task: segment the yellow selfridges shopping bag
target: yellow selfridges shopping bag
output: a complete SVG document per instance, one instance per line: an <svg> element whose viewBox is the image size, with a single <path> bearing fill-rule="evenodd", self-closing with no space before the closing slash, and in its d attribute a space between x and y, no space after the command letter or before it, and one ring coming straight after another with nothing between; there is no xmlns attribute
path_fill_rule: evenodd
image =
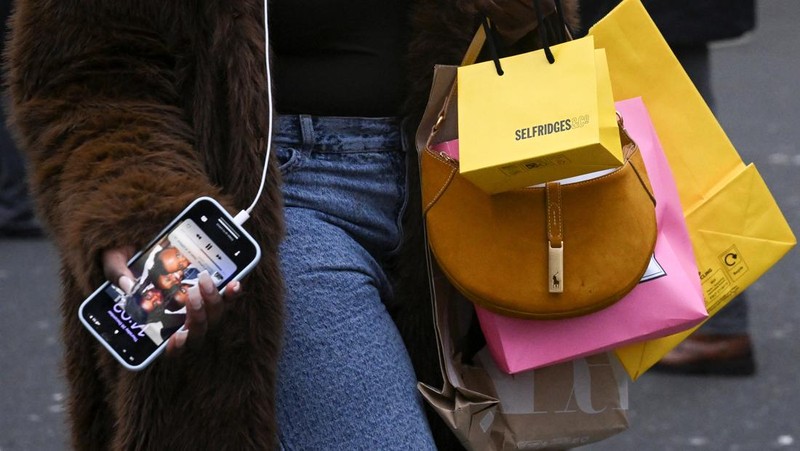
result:
<svg viewBox="0 0 800 451"><path fill-rule="evenodd" d="M503 75L500 76L493 61L458 67L458 122L460 154L460 173L485 192L496 193L623 165L623 158L605 54L602 50L595 50L593 38L587 37L550 47L555 60L552 65L541 50L499 59Z"/></svg>
<svg viewBox="0 0 800 451"><path fill-rule="evenodd" d="M606 49L614 96L618 99L641 96L648 109L674 176L698 266L709 318L760 277L796 244L796 239L764 181L753 164L745 165L711 111L683 69L639 0L624 0L621 4L588 31L595 39L595 45ZM615 352L631 377L636 379L691 333L693 329L673 336L631 345L619 349Z"/></svg>

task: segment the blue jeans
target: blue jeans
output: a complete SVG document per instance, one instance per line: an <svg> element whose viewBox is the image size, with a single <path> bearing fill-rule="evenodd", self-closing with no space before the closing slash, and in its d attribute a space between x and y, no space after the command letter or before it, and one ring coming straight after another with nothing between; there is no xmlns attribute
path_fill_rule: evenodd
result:
<svg viewBox="0 0 800 451"><path fill-rule="evenodd" d="M288 450L331 449L355 450L434 449L410 359L399 334L383 303L392 296L391 287L381 264L400 245L401 231L399 224L405 200L405 155L402 151L399 122L393 118L345 118L280 115L274 148L281 165L287 234L280 248L281 265L286 284L286 316L283 351L279 364L277 403L281 445Z"/></svg>

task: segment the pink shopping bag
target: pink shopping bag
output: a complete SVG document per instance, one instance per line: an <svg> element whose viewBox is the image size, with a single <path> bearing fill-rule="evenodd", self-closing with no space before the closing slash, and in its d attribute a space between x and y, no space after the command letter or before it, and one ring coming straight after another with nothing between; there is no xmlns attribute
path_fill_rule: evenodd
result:
<svg viewBox="0 0 800 451"><path fill-rule="evenodd" d="M562 320L528 320L506 317L476 307L477 314L491 354L500 368L510 374L570 360L613 349L619 346L669 335L688 329L702 322L707 316L702 290L693 251L674 180L645 106L640 97L615 103L623 119L625 129L640 148L657 201L656 211L658 234L654 257L648 270L640 283L634 290L612 306L593 314Z"/></svg>

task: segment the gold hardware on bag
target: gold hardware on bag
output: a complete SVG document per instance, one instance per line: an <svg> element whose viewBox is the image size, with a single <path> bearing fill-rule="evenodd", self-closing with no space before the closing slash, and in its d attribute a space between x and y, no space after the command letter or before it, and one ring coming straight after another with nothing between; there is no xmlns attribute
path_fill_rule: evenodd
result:
<svg viewBox="0 0 800 451"><path fill-rule="evenodd" d="M559 182L550 182L546 184L545 196L547 207L547 235L549 251L548 268L548 284L550 293L563 293L563 286L564 288L563 255L564 246L563 239L563 234L561 194L561 186Z"/></svg>
<svg viewBox="0 0 800 451"><path fill-rule="evenodd" d="M549 246L549 293L563 293L563 254L564 246L562 241L561 247L553 247L551 242Z"/></svg>

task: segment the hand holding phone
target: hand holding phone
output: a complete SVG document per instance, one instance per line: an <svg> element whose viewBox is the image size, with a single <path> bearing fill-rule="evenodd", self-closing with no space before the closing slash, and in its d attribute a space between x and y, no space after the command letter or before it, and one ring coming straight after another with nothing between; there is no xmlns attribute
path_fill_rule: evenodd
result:
<svg viewBox="0 0 800 451"><path fill-rule="evenodd" d="M241 294L241 284L238 280L230 282L227 286L224 294L220 294L209 274L205 271L199 274L198 289L189 289L189 298L196 301L197 308L187 308L186 322L183 329L170 337L165 351L169 355L182 348L186 342L197 343L202 340L207 330L214 327L218 322L227 305ZM104 250L102 257L104 273L108 281L117 281L116 285L129 295L135 284L135 276L127 265L135 253L135 249L132 245ZM189 305L193 304L190 299Z"/></svg>
<svg viewBox="0 0 800 451"><path fill-rule="evenodd" d="M137 370L144 368L163 350L179 348L184 341L197 342L204 336L209 324L218 320L224 308L222 292L226 299L236 294L239 285L237 281L252 269L260 257L260 248L248 233L213 199L205 197L196 200L180 214L142 251L125 263L131 251L125 247L108 250L103 255L104 271L110 281L105 283L83 302L79 310L79 318L86 328L128 369Z"/></svg>

